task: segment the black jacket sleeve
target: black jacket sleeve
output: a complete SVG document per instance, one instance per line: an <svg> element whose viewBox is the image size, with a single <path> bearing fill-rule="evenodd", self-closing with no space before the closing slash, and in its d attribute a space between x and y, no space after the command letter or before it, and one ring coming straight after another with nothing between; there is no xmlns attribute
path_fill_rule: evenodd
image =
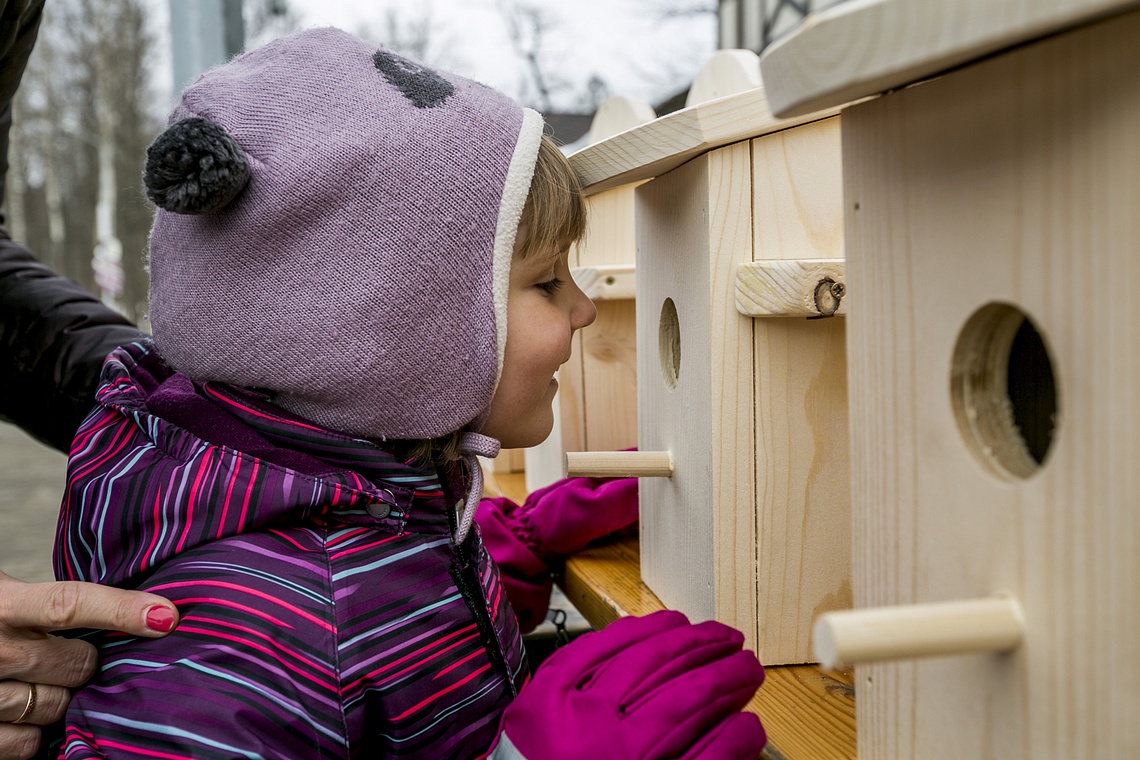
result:
<svg viewBox="0 0 1140 760"><path fill-rule="evenodd" d="M74 281L61 277L35 260L28 249L11 241L0 216L0 419L13 422L40 440L65 452L69 449L75 430L94 404L94 393L104 358L114 347L137 339L142 333L121 315L108 308ZM0 0L0 202L7 170L7 153L12 101L34 45L42 14L43 0Z"/></svg>
<svg viewBox="0 0 1140 760"><path fill-rule="evenodd" d="M136 340L144 334L122 315L109 308L74 281L60 276L38 262L26 248L12 241L0 227L0 418L15 423L38 439L66 453L77 428L94 404L94 396L103 360L116 347Z"/></svg>
<svg viewBox="0 0 1140 760"><path fill-rule="evenodd" d="M4 180L8 167L8 149L12 102L35 42L42 15L44 0L0 0L0 204L4 198ZM0 216L0 225L4 220Z"/></svg>

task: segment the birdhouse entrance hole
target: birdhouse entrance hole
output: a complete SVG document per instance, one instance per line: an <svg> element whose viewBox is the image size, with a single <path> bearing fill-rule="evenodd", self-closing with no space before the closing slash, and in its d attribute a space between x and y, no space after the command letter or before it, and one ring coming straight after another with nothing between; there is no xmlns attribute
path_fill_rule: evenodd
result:
<svg viewBox="0 0 1140 760"><path fill-rule="evenodd" d="M659 325L659 354L662 373L665 384L670 390L674 390L677 386L679 378L681 357L680 325L676 308L672 298L666 298L661 309Z"/></svg>
<svg viewBox="0 0 1140 760"><path fill-rule="evenodd" d="M1051 359L1043 337L1032 320L1021 310L1008 304L991 303L976 311L967 321L958 338L951 366L951 388L955 417L968 448L987 469L1001 477L1012 480L1028 478L1042 466L1052 443L1057 416L1057 395Z"/></svg>

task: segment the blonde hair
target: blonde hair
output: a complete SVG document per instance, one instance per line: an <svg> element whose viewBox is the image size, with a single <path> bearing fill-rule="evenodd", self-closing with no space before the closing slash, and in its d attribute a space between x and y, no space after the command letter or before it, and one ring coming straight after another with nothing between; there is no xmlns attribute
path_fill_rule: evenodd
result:
<svg viewBox="0 0 1140 760"><path fill-rule="evenodd" d="M522 259L539 252L552 258L556 257L570 245L583 237L586 229L586 206L580 181L566 157L548 135L543 135L540 142L534 173L519 224L520 237L516 242L517 255ZM458 442L463 431L456 431L436 438L411 442L407 456L415 460L442 462L458 459Z"/></svg>
<svg viewBox="0 0 1140 760"><path fill-rule="evenodd" d="M521 259L537 251L559 253L584 235L586 227L586 206L580 182L570 163L550 137L544 134L541 140L529 194L522 213L519 228L522 237L515 243Z"/></svg>

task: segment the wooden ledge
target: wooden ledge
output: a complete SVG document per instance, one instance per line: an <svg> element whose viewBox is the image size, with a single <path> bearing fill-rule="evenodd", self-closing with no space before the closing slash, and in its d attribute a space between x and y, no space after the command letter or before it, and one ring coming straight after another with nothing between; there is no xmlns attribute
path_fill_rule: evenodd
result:
<svg viewBox="0 0 1140 760"><path fill-rule="evenodd" d="M814 665L767 667L765 683L746 708L761 717L769 736L769 744L763 756L772 760L850 760L856 757L855 728L855 706L852 670L826 671ZM559 584L569 599L595 628L602 628L622 616L647 614L665 607L640 579L639 540L632 538L604 540L568 559Z"/></svg>
<svg viewBox="0 0 1140 760"><path fill-rule="evenodd" d="M809 16L800 27L766 49L761 58L762 77L773 114L786 118L844 104L926 79L984 56L1139 6L1138 0L1010 0L996 3L991 0L873 0L855 3L845 3Z"/></svg>
<svg viewBox="0 0 1140 760"><path fill-rule="evenodd" d="M576 152L568 158L578 174L586 194L591 195L610 188L656 177L709 150L835 115L838 109L780 120L771 115L764 89L756 88L677 111L632 128Z"/></svg>

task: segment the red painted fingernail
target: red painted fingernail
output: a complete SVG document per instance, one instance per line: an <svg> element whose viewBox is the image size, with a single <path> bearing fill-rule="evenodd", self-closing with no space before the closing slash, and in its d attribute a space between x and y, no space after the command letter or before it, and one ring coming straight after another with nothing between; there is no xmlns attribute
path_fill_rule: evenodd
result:
<svg viewBox="0 0 1140 760"><path fill-rule="evenodd" d="M157 632L166 633L170 632L174 626L174 612L165 606L154 606L147 611L145 621L148 628Z"/></svg>

